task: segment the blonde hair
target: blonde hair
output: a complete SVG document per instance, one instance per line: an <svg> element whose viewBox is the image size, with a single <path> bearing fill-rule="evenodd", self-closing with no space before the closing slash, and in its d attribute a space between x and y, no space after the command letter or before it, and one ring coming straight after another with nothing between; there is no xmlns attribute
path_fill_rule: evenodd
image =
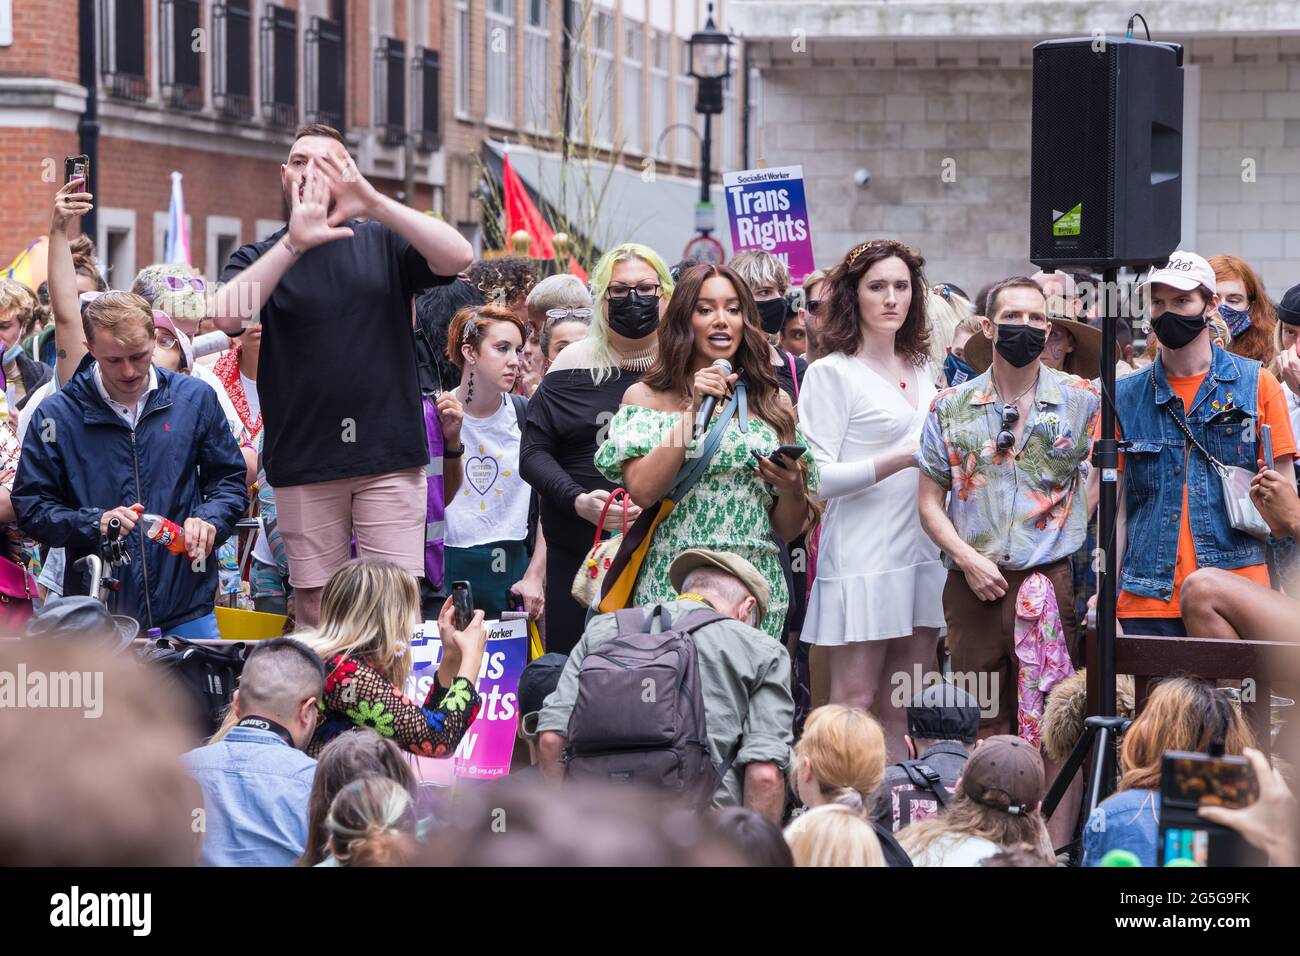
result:
<svg viewBox="0 0 1300 956"><path fill-rule="evenodd" d="M822 269L817 269L804 276L801 284L801 288L806 291L810 286L824 282L828 273Z"/></svg>
<svg viewBox="0 0 1300 956"><path fill-rule="evenodd" d="M0 280L0 317L15 312L20 329L19 338L24 338L29 335L38 320L43 319L48 311L41 303L36 294L23 283L13 280Z"/></svg>
<svg viewBox="0 0 1300 956"><path fill-rule="evenodd" d="M362 559L350 561L333 574L323 589L319 624L315 635L301 639L327 663L338 654L362 657L403 693L411 668L410 642L420 616L420 598L416 579L407 571L389 561Z"/></svg>
<svg viewBox="0 0 1300 956"><path fill-rule="evenodd" d="M201 276L198 271L182 264L154 263L143 268L136 275L130 291L145 298L154 308L167 313L173 319L200 321L207 316L207 294L189 287L181 290L170 290L161 282L165 276L175 276L187 280Z"/></svg>
<svg viewBox="0 0 1300 956"><path fill-rule="evenodd" d="M983 838L1003 848L1017 847L1022 844L1045 860L1054 861L1055 853L1038 807L1028 814L1013 814L977 803L959 785L956 795L943 813L910 825L897 833L897 840L914 859L923 854L939 839L950 836L960 839Z"/></svg>
<svg viewBox="0 0 1300 956"><path fill-rule="evenodd" d="M608 318L606 314L606 296L614 268L619 262L630 259L640 259L652 267L659 281L661 298L671 299L674 283L668 267L660 256L650 247L637 243L625 243L615 247L603 255L590 274L593 316L587 339L591 349L590 368L594 384L601 384L613 374L615 360L608 336Z"/></svg>
<svg viewBox="0 0 1300 956"><path fill-rule="evenodd" d="M783 833L790 847L796 867L884 867L885 861L880 842L871 823L859 813L846 806L835 804L828 804L808 811L791 822Z"/></svg>
<svg viewBox="0 0 1300 956"><path fill-rule="evenodd" d="M142 296L129 292L111 291L102 294L87 303L82 311L83 332L88 343L93 343L95 329L103 330L120 343L126 343L137 327L142 328L147 338L154 339L155 329L152 311L148 302Z"/></svg>
<svg viewBox="0 0 1300 956"><path fill-rule="evenodd" d="M883 732L876 718L864 710L835 704L817 707L807 718L802 736L795 746L790 772L794 781L806 766L827 801L839 801L863 809L884 778L886 763L886 747Z"/></svg>
<svg viewBox="0 0 1300 956"><path fill-rule="evenodd" d="M791 276L784 262L764 250L746 250L735 255L728 264L750 287L751 291L770 286L776 289L782 295L791 285Z"/></svg>
<svg viewBox="0 0 1300 956"><path fill-rule="evenodd" d="M1223 741L1225 754L1241 755L1246 747L1254 747L1253 735L1238 706L1224 692L1201 680L1179 677L1164 680L1155 687L1141 713L1124 733L1120 757L1121 776L1118 789L1154 789L1160 786L1162 755L1170 750L1205 752L1216 739Z"/></svg>
<svg viewBox="0 0 1300 956"><path fill-rule="evenodd" d="M414 856L415 813L411 797L406 789L390 778L376 775L368 775L347 784L335 796L325 821L331 852L341 866L388 866L409 864Z"/></svg>
<svg viewBox="0 0 1300 956"><path fill-rule="evenodd" d="M958 329L963 327L964 320L973 316L973 308L970 302L947 285L941 284L928 291L927 314L930 324L929 352L932 363L940 370ZM947 297L943 292L946 288Z"/></svg>

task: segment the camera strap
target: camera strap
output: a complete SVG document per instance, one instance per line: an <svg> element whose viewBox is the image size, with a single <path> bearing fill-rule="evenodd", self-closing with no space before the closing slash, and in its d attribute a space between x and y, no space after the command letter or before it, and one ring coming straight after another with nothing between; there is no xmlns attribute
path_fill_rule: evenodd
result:
<svg viewBox="0 0 1300 956"><path fill-rule="evenodd" d="M255 716L248 716L239 721L236 726L240 728L246 727L259 730L272 732L281 738L291 748L298 749L288 729L276 722L263 717Z"/></svg>

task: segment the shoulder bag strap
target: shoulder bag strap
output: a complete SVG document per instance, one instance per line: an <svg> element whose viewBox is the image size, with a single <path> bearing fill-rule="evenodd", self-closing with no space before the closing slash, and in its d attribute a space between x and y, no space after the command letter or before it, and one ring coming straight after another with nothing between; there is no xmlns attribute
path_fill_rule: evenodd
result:
<svg viewBox="0 0 1300 956"><path fill-rule="evenodd" d="M745 424L746 390L743 382L737 382L734 394L718 417L699 449L698 455L693 459L688 459L665 497L675 502L680 501L703 475L722 441L724 433L732 417L741 409L743 430Z"/></svg>
<svg viewBox="0 0 1300 956"><path fill-rule="evenodd" d="M1176 413L1170 403L1165 403L1165 409L1188 440L1191 445L1201 452L1221 474L1226 467L1212 455L1193 436L1182 415ZM1156 389L1155 376L1153 371L1151 379L1153 388L1153 395L1159 397Z"/></svg>

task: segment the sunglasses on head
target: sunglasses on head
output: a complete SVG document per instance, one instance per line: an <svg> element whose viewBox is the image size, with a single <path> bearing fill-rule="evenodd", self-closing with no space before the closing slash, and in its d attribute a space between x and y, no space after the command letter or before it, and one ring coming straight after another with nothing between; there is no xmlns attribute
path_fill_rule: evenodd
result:
<svg viewBox="0 0 1300 956"><path fill-rule="evenodd" d="M182 291L189 289L198 292L206 292L206 280L198 276L188 278L172 275L166 275L159 278L159 285L145 290L142 294L147 300L152 300L165 291Z"/></svg>
<svg viewBox="0 0 1300 956"><path fill-rule="evenodd" d="M591 308L580 307L578 308L557 308L546 311L545 315L547 319L562 320L571 318L582 319L590 319L593 313Z"/></svg>
<svg viewBox="0 0 1300 956"><path fill-rule="evenodd" d="M1010 450L1015 445L1015 437L1012 429L1019 420L1020 416L1017 406L1004 406L1001 416L1001 428L996 439L996 446L998 451L1003 452Z"/></svg>

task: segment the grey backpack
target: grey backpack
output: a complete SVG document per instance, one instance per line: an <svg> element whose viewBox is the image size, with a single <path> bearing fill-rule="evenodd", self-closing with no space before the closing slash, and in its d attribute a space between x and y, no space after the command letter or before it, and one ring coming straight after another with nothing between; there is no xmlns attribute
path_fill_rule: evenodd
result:
<svg viewBox="0 0 1300 956"><path fill-rule="evenodd" d="M694 809L706 809L735 757L734 752L721 769L714 767L710 753L696 647L691 633L706 625L727 618L711 610L692 610L675 623L660 605L648 614L637 608L615 611L618 634L586 654L579 672L577 697L569 722L565 755L566 779L633 784L678 794Z"/></svg>

